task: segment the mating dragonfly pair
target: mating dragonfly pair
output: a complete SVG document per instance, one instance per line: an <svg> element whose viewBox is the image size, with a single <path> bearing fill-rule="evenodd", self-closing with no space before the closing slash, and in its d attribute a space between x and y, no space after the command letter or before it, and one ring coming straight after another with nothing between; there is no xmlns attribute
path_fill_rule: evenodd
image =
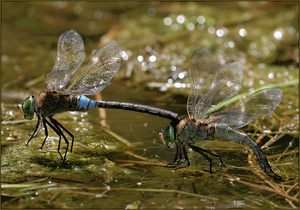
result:
<svg viewBox="0 0 300 210"><path fill-rule="evenodd" d="M218 139L223 140L229 140L246 143L254 152L264 172L275 179L281 179L281 177L273 172L265 155L257 143L243 132L236 130L257 119L270 115L281 101L282 91L276 88L264 89L253 94L240 104L230 109L224 111L214 112L222 102L238 93L242 85L243 73L241 63L235 62L220 66L210 52L204 49L196 51L192 57L190 64L191 92L187 104L188 118L181 120L178 114L171 111L145 105L122 102L108 101L94 101L83 95L93 95L103 90L119 70L121 61L121 46L115 41L106 44L95 52L86 68L72 83L68 85L69 81L73 78L76 71L81 65L85 59L84 43L80 35L74 30L69 30L62 34L58 41L58 49L56 61L52 71L46 75L47 89L42 91L36 98L32 95L25 99L18 107L24 118L31 120L35 113L38 119L36 126L26 145L36 136L42 127L44 127L45 137L41 147L42 149L48 137L48 126L55 131L59 138L57 150L64 163L69 147L69 142L66 133L71 137L70 153L72 150L75 136L52 116L56 114L68 111L87 111L94 108L108 108L121 109L145 113L169 119L171 123L160 136L162 143L171 148L176 148L174 163L180 164L183 157L186 165L191 165L186 150L186 145L203 156L210 162L210 173L212 173L212 161L207 154L217 157L222 165L224 166L220 156L213 152L194 145L197 141ZM59 152L62 138L66 144L66 148L64 156Z"/></svg>

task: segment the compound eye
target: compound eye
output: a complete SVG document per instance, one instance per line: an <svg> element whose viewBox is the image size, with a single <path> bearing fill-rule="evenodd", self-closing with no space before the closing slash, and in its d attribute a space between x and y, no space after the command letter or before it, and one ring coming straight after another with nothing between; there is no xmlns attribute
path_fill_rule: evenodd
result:
<svg viewBox="0 0 300 210"><path fill-rule="evenodd" d="M18 104L18 108L21 113L25 119L31 120L32 119L34 115L35 105L35 100L33 95L32 95L28 97L24 100L24 102L20 104Z"/></svg>
<svg viewBox="0 0 300 210"><path fill-rule="evenodd" d="M163 138L166 143L166 146L170 148L174 148L175 146L175 135L173 126L169 125L165 130L163 133Z"/></svg>

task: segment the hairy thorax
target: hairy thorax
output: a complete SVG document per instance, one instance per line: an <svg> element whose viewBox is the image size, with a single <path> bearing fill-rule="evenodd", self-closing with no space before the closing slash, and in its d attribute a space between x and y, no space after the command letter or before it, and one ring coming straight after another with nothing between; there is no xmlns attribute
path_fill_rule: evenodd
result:
<svg viewBox="0 0 300 210"><path fill-rule="evenodd" d="M201 140L214 139L215 127L201 121L190 118L186 118L182 120L181 120L179 124L177 126L177 137L180 141L185 142L191 144L195 143L195 141Z"/></svg>
<svg viewBox="0 0 300 210"><path fill-rule="evenodd" d="M74 111L76 107L77 101L77 97L71 95L65 94L59 91L45 90L38 95L37 104L39 110L42 115L46 117L53 116L53 115L67 111Z"/></svg>

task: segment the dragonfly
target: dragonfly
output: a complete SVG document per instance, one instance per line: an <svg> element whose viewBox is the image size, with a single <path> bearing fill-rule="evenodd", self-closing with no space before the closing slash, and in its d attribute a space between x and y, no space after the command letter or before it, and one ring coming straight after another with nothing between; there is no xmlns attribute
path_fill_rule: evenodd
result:
<svg viewBox="0 0 300 210"><path fill-rule="evenodd" d="M71 139L70 153L72 151L74 140L74 136L69 130L56 120L53 116L57 114L69 111L76 111L85 112L94 108L108 108L121 109L149 114L173 120L180 119L177 113L162 109L145 105L113 101L94 101L84 95L93 95L101 91L110 84L111 80L119 70L121 65L121 58L122 50L120 45L115 40L109 43L100 48L92 55L91 59L82 73L75 77L75 73L85 59L85 55L84 43L82 38L76 30L70 30L63 33L58 40L57 55L55 63L51 72L46 75L47 89L41 91L37 97L31 95L24 100L21 104L18 104L18 108L25 119L31 120L36 114L37 118L37 123L34 131L28 140L26 146L38 134L42 127L44 127L45 138L40 149L42 149L48 137L48 127L55 131L59 138L57 151L64 163L69 147L69 140L66 135L67 133ZM61 143L62 138L66 144L64 158L60 151Z"/></svg>
<svg viewBox="0 0 300 210"><path fill-rule="evenodd" d="M210 172L212 175L212 160L209 155L217 157L221 165L225 166L220 156L212 151L198 147L194 144L203 140L227 140L239 142L247 144L254 152L262 170L268 175L279 181L282 178L273 171L266 156L256 142L247 135L238 129L243 127L255 120L272 114L280 102L282 97L282 90L277 88L270 88L259 90L248 97L237 105L224 111L218 111L219 107L228 99L237 94L241 88L243 77L243 70L240 62L233 62L222 65L220 65L208 49L199 49L193 54L189 64L189 68L191 83L191 88L187 103L187 109L188 117L183 119L178 123L174 122L169 125L164 131L160 133L160 139L164 145L170 148L176 148L176 152L173 164L181 164L184 158L186 167L190 165L189 158L187 154L186 147L190 148L194 151L200 154L210 162Z"/></svg>

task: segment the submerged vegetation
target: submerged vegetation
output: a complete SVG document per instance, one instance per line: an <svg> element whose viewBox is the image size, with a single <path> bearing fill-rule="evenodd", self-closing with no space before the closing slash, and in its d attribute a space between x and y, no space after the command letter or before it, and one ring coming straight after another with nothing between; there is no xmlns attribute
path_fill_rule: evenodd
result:
<svg viewBox="0 0 300 210"><path fill-rule="evenodd" d="M1 208L123 208L127 209L154 208L297 208L299 204L299 122L298 85L299 67L297 5L287 2L223 3L173 3L87 3L47 2L23 3L3 2L2 7L3 30L2 61L1 187ZM224 141L200 141L198 146L219 153L227 168L218 165L218 160L213 158L213 175L209 174L209 162L192 151L188 151L192 163L190 167L172 167L167 164L173 161L175 151L163 147L158 138L158 133L169 124L168 120L120 111L106 110L92 111L88 113L63 113L55 117L75 135L73 153L68 153L66 163L62 163L57 151L58 136L51 130L43 150L39 149L44 139L42 132L25 147L26 141L34 129L36 117L31 121L23 120L16 106L30 94L37 94L46 87L45 76L52 68L55 60L57 39L60 34L68 29L75 29L82 35L89 52L111 40L117 40L123 48L121 70L102 93L104 100L126 101L151 105L177 112L183 116L187 113L185 108L189 87L188 63L193 52L202 47L209 48L222 64L234 61L242 62L244 70L244 79L240 94L225 103L224 107L231 106L256 90L269 87L281 88L283 92L282 101L271 116L256 121L241 129L259 144L267 156L274 171L286 179L282 182L276 182L265 175L251 150L245 145ZM62 143L62 152L66 146Z"/></svg>

